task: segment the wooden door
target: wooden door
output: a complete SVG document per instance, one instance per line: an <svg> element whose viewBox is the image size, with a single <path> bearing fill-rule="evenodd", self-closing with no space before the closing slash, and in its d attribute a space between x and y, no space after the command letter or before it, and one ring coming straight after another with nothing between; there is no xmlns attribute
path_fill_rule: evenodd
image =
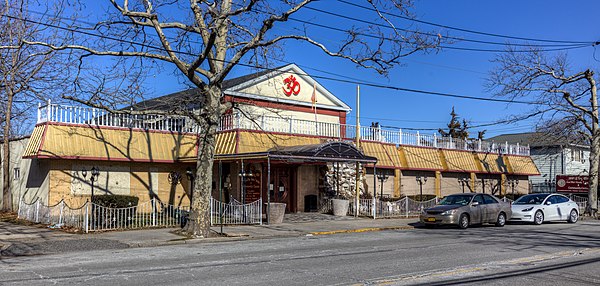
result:
<svg viewBox="0 0 600 286"><path fill-rule="evenodd" d="M294 199L293 172L292 168L286 167L274 167L271 171L271 180L270 185L273 187L270 191L270 198L271 202L286 203L286 212L295 212Z"/></svg>

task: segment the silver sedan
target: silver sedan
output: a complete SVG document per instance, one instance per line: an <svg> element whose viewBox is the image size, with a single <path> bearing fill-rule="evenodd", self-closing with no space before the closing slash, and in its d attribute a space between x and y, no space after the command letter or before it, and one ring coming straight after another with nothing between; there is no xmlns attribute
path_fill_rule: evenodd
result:
<svg viewBox="0 0 600 286"><path fill-rule="evenodd" d="M448 196L441 200L438 205L424 210L420 216L420 222L427 226L442 225L446 224L453 225L457 225L463 229L467 228L469 225L487 223L492 223L500 227L505 225L507 218L510 218L512 214L510 204L501 201L492 195L476 193L462 193Z"/></svg>

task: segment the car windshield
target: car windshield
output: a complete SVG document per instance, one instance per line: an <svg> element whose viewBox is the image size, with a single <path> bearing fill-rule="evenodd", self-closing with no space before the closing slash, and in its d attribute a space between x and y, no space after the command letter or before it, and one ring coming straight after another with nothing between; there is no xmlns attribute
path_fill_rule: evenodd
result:
<svg viewBox="0 0 600 286"><path fill-rule="evenodd" d="M472 195L451 195L446 197L439 202L440 205L466 205L471 201Z"/></svg>
<svg viewBox="0 0 600 286"><path fill-rule="evenodd" d="M531 195L526 195L516 200L513 204L518 205L534 204L537 205L541 204L548 195L549 194L529 194Z"/></svg>

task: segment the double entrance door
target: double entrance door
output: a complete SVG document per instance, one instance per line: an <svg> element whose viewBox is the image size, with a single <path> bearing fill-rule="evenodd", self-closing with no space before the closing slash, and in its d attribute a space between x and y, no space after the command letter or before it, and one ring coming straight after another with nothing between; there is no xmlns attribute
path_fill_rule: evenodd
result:
<svg viewBox="0 0 600 286"><path fill-rule="evenodd" d="M270 202L286 203L286 212L296 212L295 199L295 190L294 181L295 183L294 168L287 166L271 166L271 176L268 188L270 193ZM267 198L263 198L266 203Z"/></svg>

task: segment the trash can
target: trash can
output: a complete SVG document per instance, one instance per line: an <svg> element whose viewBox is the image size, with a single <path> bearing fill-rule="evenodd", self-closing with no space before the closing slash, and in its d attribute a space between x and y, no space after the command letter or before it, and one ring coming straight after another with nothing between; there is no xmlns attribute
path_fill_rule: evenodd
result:
<svg viewBox="0 0 600 286"><path fill-rule="evenodd" d="M306 195L304 198L304 202L305 204L304 208L304 212L314 212L318 211L317 200L317 195Z"/></svg>

